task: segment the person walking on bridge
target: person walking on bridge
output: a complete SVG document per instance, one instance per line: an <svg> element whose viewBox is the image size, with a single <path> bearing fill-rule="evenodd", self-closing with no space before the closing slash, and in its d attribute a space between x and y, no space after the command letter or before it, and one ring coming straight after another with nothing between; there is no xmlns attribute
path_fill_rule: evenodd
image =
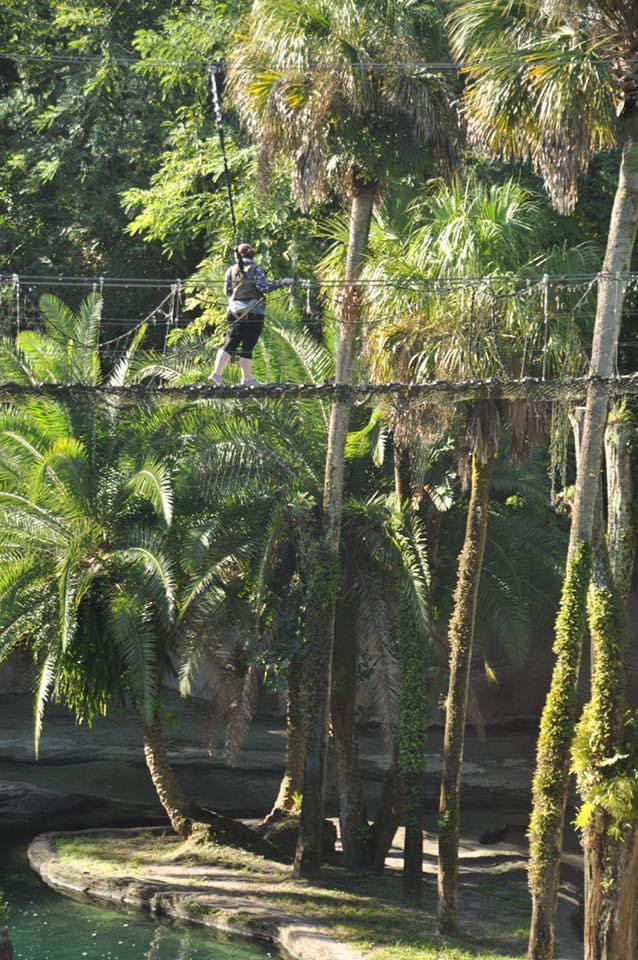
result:
<svg viewBox="0 0 638 960"><path fill-rule="evenodd" d="M259 385L252 375L253 350L263 330L265 317L265 294L285 286L291 286L294 282L290 278L268 281L263 269L254 262L255 250L249 243L242 243L237 248L237 263L228 269L225 276L225 293L230 298L227 312L228 334L225 344L217 352L215 368L208 378L209 385L221 385L223 372L234 353L239 349L239 361L242 385L251 386Z"/></svg>

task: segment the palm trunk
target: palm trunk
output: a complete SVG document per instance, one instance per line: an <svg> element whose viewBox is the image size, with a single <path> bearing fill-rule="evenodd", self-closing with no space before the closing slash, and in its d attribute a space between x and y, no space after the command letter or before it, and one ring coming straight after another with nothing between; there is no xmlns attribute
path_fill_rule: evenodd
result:
<svg viewBox="0 0 638 960"><path fill-rule="evenodd" d="M632 576L635 548L633 517L633 485L630 444L632 424L617 414L608 424L605 437L608 502L607 539L602 535L602 508L595 549L590 600L590 632L592 640L592 699L583 713L581 736L589 745L587 769L581 772L579 783L585 803L592 788L617 775L616 764L608 762L627 753L624 725L624 653L627 637L625 606ZM631 907L636 897L638 874L638 849L635 849L638 822L635 817L629 831L623 823L622 840L610 812L596 805L583 832L585 863L585 921L584 936L585 960L619 960L635 956L636 928Z"/></svg>
<svg viewBox="0 0 638 960"><path fill-rule="evenodd" d="M335 609L339 576L339 552L344 475L344 457L350 410L350 399L336 396L332 406L325 469L321 534L315 558L315 569L310 571L307 602L308 669L307 702L307 739L300 829L295 859L295 872L298 876L315 877L320 873L328 727L331 693ZM352 197L349 242L345 275L344 301L339 310L340 331L336 362L336 383L348 385L352 382L359 317L359 292L356 286L348 286L359 278L367 245L376 189L374 183L357 183Z"/></svg>
<svg viewBox="0 0 638 960"><path fill-rule="evenodd" d="M423 836L425 753L427 730L427 640L416 621L409 599L402 597L399 621L399 639L401 666L401 686L399 700L399 768L401 776L403 800L403 814L405 829L403 875L403 895L407 901L417 901L421 895L423 879Z"/></svg>
<svg viewBox="0 0 638 960"><path fill-rule="evenodd" d="M443 753L443 766L439 811L438 902L437 919L440 932L453 933L458 926L458 849L460 830L460 789L469 684L478 590L486 541L490 478L492 461L482 464L475 450L472 458L471 489L464 543L460 554L453 612L449 627L450 659L450 674L447 698Z"/></svg>
<svg viewBox="0 0 638 960"><path fill-rule="evenodd" d="M305 738L302 688L303 666L301 661L291 660L288 667L287 676L288 682L286 744L285 768L278 794L272 809L265 822L282 813L289 813L294 810L303 789L303 775L305 752Z"/></svg>
<svg viewBox="0 0 638 960"><path fill-rule="evenodd" d="M632 458L631 447L636 429L636 422L617 411L611 413L605 434L605 452L607 487L607 537L610 565L615 585L622 602L626 603L630 589L635 559L636 539L634 516L634 481L632 473Z"/></svg>
<svg viewBox="0 0 638 960"><path fill-rule="evenodd" d="M553 953L555 919L569 768L569 750L575 724L574 703L584 632L585 617L584 610L576 613L576 621L583 629L572 638L574 648L570 659L577 670L568 672L575 689L571 692L563 689L563 680L553 679L543 713L537 753L537 773L534 781L531 831L535 832L538 824L543 822L543 833L530 843L530 889L532 896L532 913L528 955L530 960L551 960ZM632 111L623 118L624 141L619 178L609 228L606 254L599 282L598 300L592 348L591 373L598 378L609 378L613 373L625 291L625 282L619 275L629 271L638 223L638 118ZM573 556L580 545L591 546L593 519L601 469L603 442L609 399L609 387L598 379L588 386L583 433L570 535L569 556ZM563 690L565 710L558 713L554 695L558 687ZM560 728L554 740L549 727L552 716ZM560 608L572 602L564 588ZM561 669L559 657L554 672Z"/></svg>
<svg viewBox="0 0 638 960"><path fill-rule="evenodd" d="M339 815L344 864L349 869L359 869L367 863L369 846L369 830L360 772L355 720L357 653L357 646L354 619L350 614L350 607L347 601L338 605L335 628L334 675L332 701L332 726L335 746L339 803Z"/></svg>
<svg viewBox="0 0 638 960"><path fill-rule="evenodd" d="M175 832L184 838L190 835L192 823L192 808L181 788L169 759L164 743L159 717L155 715L150 723L142 721L142 728L144 744L144 753L148 769L159 799Z"/></svg>

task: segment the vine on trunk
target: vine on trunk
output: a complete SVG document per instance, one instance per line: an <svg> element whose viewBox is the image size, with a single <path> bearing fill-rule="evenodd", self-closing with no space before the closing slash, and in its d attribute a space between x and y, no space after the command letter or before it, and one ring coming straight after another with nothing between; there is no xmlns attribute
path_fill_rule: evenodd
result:
<svg viewBox="0 0 638 960"><path fill-rule="evenodd" d="M587 593L591 570L591 547L582 541L575 548L568 562L556 624L554 651L557 657L547 701L542 717L537 750L537 761L533 784L533 810L529 828L530 850L529 879L530 892L543 894L546 871L553 869L556 860L554 846L557 822L562 823L566 775L563 760L573 736L576 706L576 686L580 663L582 639L586 626Z"/></svg>

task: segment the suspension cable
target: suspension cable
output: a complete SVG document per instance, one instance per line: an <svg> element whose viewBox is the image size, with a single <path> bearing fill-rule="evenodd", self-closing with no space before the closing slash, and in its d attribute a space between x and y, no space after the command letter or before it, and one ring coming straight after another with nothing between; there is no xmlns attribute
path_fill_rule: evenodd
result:
<svg viewBox="0 0 638 960"><path fill-rule="evenodd" d="M208 65L208 74L219 140L222 156L226 190L233 235L233 246L236 247L238 242L238 231L233 198L231 176L226 147L220 95L218 83L218 76L219 64L212 63Z"/></svg>

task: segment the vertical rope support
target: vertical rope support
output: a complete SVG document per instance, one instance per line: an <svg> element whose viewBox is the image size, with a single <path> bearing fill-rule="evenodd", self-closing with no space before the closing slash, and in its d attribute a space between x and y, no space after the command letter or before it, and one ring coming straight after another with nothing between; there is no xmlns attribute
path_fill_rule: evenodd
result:
<svg viewBox="0 0 638 960"><path fill-rule="evenodd" d="M542 280L543 290L543 326L544 330L543 334L542 373L541 379L546 381L548 344L549 336L549 275L545 273Z"/></svg>
<svg viewBox="0 0 638 960"><path fill-rule="evenodd" d="M618 306L618 302L623 292L624 294L624 289L620 288L623 283L623 279L620 270L615 273L615 313L617 316ZM619 341L619 337L616 338L614 368L614 373L617 377L619 373L618 363Z"/></svg>
<svg viewBox="0 0 638 960"><path fill-rule="evenodd" d="M18 274L13 274L12 276L13 284L16 296L16 336L20 333L21 322L20 305L20 279Z"/></svg>
<svg viewBox="0 0 638 960"><path fill-rule="evenodd" d="M525 376L525 372L529 339L529 329L526 328L521 361L520 374L521 379ZM531 282L529 278L526 281L525 293L529 301Z"/></svg>
<svg viewBox="0 0 638 960"><path fill-rule="evenodd" d="M232 190L231 176L228 161L225 140L222 109L217 76L219 68L218 64L208 64L208 70L209 80L218 135L222 154L225 184L232 228L233 236L233 246L237 246L238 240L238 232Z"/></svg>
<svg viewBox="0 0 638 960"><path fill-rule="evenodd" d="M598 272L596 277L597 295L597 303L599 303L602 295L602 289L603 277L601 272ZM594 372L593 369L593 352L590 352L590 361L588 371L589 375L592 376Z"/></svg>
<svg viewBox="0 0 638 960"><path fill-rule="evenodd" d="M164 315L166 320L162 356L165 357L166 355L168 338L175 314L175 304L178 288L178 283L171 285L170 299L168 312Z"/></svg>

